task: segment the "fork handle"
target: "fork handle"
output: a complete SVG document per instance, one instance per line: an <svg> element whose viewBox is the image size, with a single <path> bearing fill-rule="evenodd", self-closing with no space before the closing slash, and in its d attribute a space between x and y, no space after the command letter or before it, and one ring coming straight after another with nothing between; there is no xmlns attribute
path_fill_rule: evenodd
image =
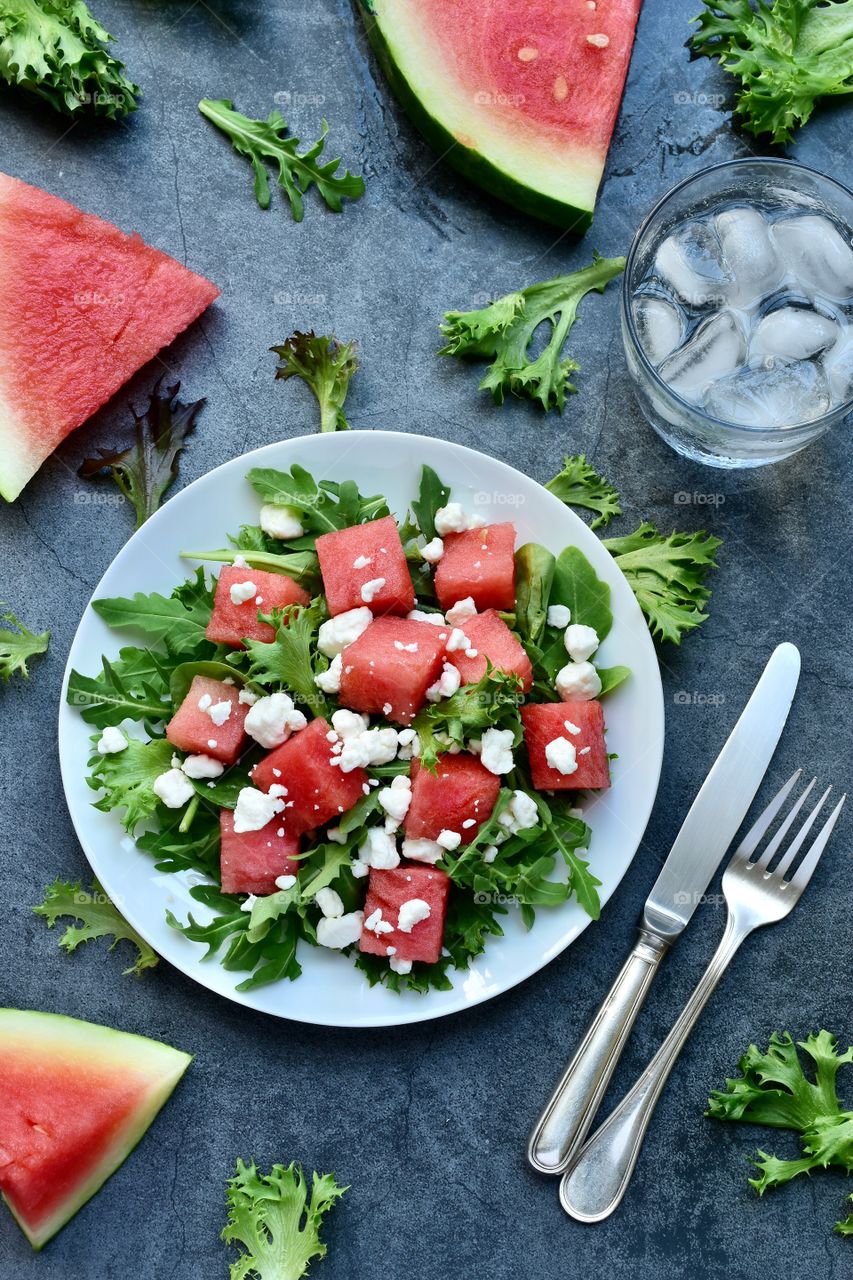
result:
<svg viewBox="0 0 853 1280"><path fill-rule="evenodd" d="M655 934L642 929L637 941L620 973L596 1014L575 1054L531 1134L528 1147L528 1161L538 1172L557 1176L566 1169L585 1138L655 974L669 944Z"/></svg>
<svg viewBox="0 0 853 1280"><path fill-rule="evenodd" d="M753 927L740 923L730 912L722 940L704 974L664 1042L634 1086L582 1149L561 1182L560 1199L565 1211L581 1222L596 1222L608 1217L620 1203L629 1183L651 1117L664 1085L690 1032L732 958Z"/></svg>

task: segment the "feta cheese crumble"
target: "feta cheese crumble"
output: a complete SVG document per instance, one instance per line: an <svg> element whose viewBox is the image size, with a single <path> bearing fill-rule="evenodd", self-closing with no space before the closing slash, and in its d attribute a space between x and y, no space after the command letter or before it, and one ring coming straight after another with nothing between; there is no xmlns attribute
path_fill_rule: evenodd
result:
<svg viewBox="0 0 853 1280"><path fill-rule="evenodd" d="M566 606L558 604L549 607L547 611L547 625L558 629L563 630L568 626L571 620L571 610Z"/></svg>
<svg viewBox="0 0 853 1280"><path fill-rule="evenodd" d="M408 838L403 840L402 847L402 853L405 858L415 861L433 865L438 862L445 852L444 848L434 840L423 838Z"/></svg>
<svg viewBox="0 0 853 1280"><path fill-rule="evenodd" d="M248 580L241 583L235 583L230 586L230 596L231 602L235 605L241 605L256 595L257 588L254 582Z"/></svg>
<svg viewBox="0 0 853 1280"><path fill-rule="evenodd" d="M386 579L382 577L378 577L370 580L364 583L361 588L360 594L362 599L366 604L370 604L374 598L382 589L385 585Z"/></svg>
<svg viewBox="0 0 853 1280"><path fill-rule="evenodd" d="M564 638L565 647L572 660L577 663L586 662L600 645L599 637L594 629L583 624L572 624L567 628Z"/></svg>
<svg viewBox="0 0 853 1280"><path fill-rule="evenodd" d="M318 923L316 933L318 944L331 949L341 949L358 941L361 936L364 918L362 910L336 917L330 918L323 917Z"/></svg>
<svg viewBox="0 0 853 1280"><path fill-rule="evenodd" d="M570 775L578 770L576 747L566 737L558 737L549 742L545 749L545 755L548 765L564 776Z"/></svg>
<svg viewBox="0 0 853 1280"><path fill-rule="evenodd" d="M253 706L258 700L259 695L256 694L248 689L243 689L239 692L238 701L241 705Z"/></svg>
<svg viewBox="0 0 853 1280"><path fill-rule="evenodd" d="M582 701L594 699L600 694L602 686L598 674L590 662L570 662L558 672L555 682L555 688L563 701Z"/></svg>
<svg viewBox="0 0 853 1280"><path fill-rule="evenodd" d="M342 673L342 656L339 652L332 660L328 669L316 675L313 680L323 693L334 694L339 693Z"/></svg>
<svg viewBox="0 0 853 1280"><path fill-rule="evenodd" d="M439 679L427 689L426 696L428 701L437 702L444 698L450 697L459 690L461 682L461 676L459 671L453 664L445 662Z"/></svg>
<svg viewBox="0 0 853 1280"><path fill-rule="evenodd" d="M224 763L204 754L195 754L187 756L182 765L182 770L191 779L212 779L221 776L224 771Z"/></svg>
<svg viewBox="0 0 853 1280"><path fill-rule="evenodd" d="M279 797L266 794L251 786L240 789L234 815L234 832L238 834L261 829L285 808L285 801Z"/></svg>
<svg viewBox="0 0 853 1280"><path fill-rule="evenodd" d="M152 790L167 808L174 809L182 808L195 794L195 790L191 782L181 769L173 767L156 777L152 785Z"/></svg>
<svg viewBox="0 0 853 1280"><path fill-rule="evenodd" d="M447 829L443 829L439 834L436 841L444 850L452 851L458 848L461 843L461 834L457 832Z"/></svg>
<svg viewBox="0 0 853 1280"><path fill-rule="evenodd" d="M444 545L443 540L439 537L434 537L421 549L421 555L426 562L433 565L438 563L441 559L444 553Z"/></svg>
<svg viewBox="0 0 853 1280"><path fill-rule="evenodd" d="M401 822L408 811L412 799L411 786L411 779L404 775L399 775L392 780L390 786L382 788L378 793L378 803L390 820L397 824Z"/></svg>
<svg viewBox="0 0 853 1280"><path fill-rule="evenodd" d="M402 903L399 910L397 930L404 933L411 933L414 926L430 917L432 908L423 899L413 898Z"/></svg>
<svg viewBox="0 0 853 1280"><path fill-rule="evenodd" d="M361 555L354 560L352 568L359 570L368 567L372 562L372 557Z"/></svg>
<svg viewBox="0 0 853 1280"><path fill-rule="evenodd" d="M121 730L113 726L108 726L103 731L97 743L97 750L100 755L114 754L126 750L129 741Z"/></svg>
<svg viewBox="0 0 853 1280"><path fill-rule="evenodd" d="M222 700L206 708L206 711L212 721L217 727L221 727L230 717L232 710L232 704L231 700Z"/></svg>
<svg viewBox="0 0 853 1280"><path fill-rule="evenodd" d="M245 732L263 747L269 749L282 745L293 733L305 728L307 721L303 713L295 708L292 698L286 692L277 692L258 699L251 707L245 718L244 725Z"/></svg>
<svg viewBox="0 0 853 1280"><path fill-rule="evenodd" d="M373 613L366 607L360 607L342 613L322 623L319 628L317 642L319 651L329 658L333 658L354 641L364 632L373 620Z"/></svg>
<svg viewBox="0 0 853 1280"><path fill-rule="evenodd" d="M508 806L499 816L498 822L510 835L536 826L539 820L538 808L533 798L524 791L516 790Z"/></svg>
<svg viewBox="0 0 853 1280"><path fill-rule="evenodd" d="M449 533L465 531L469 527L468 520L461 505L457 502L451 502L435 511L434 524L437 535L442 538Z"/></svg>
<svg viewBox="0 0 853 1280"><path fill-rule="evenodd" d="M286 891L294 887L297 882L296 876L289 874L285 874L276 878L274 882L277 888L282 891Z"/></svg>
<svg viewBox="0 0 853 1280"><path fill-rule="evenodd" d="M415 608L406 615L407 620L419 621L433 625L441 626L445 625L444 615L439 612L428 612Z"/></svg>
<svg viewBox="0 0 853 1280"><path fill-rule="evenodd" d="M447 623L453 627L461 626L469 618L477 615L477 609L473 597L468 596L458 601L449 609L445 615Z"/></svg>
<svg viewBox="0 0 853 1280"><path fill-rule="evenodd" d="M499 776L510 772L514 768L513 747L513 730L501 730L494 728L488 728L482 735L480 757L482 764L492 773Z"/></svg>
<svg viewBox="0 0 853 1280"><path fill-rule="evenodd" d="M288 540L301 536L304 531L297 512L294 508L285 505L271 504L266 504L261 507L259 522L262 531L270 537L280 540Z"/></svg>
<svg viewBox="0 0 853 1280"><path fill-rule="evenodd" d="M368 828L365 841L359 850L359 858L366 866L378 869L392 869L400 865L400 855L393 835L378 827Z"/></svg>
<svg viewBox="0 0 853 1280"><path fill-rule="evenodd" d="M340 895L330 887L322 887L315 895L315 900L325 918L330 919L340 919L344 914L344 906Z"/></svg>
<svg viewBox="0 0 853 1280"><path fill-rule="evenodd" d="M394 931L394 927L389 921L385 921L382 917L382 912L381 908L376 908L372 914L364 920L364 928L375 933L377 937Z"/></svg>
<svg viewBox="0 0 853 1280"><path fill-rule="evenodd" d="M389 958L389 964L392 971L400 975L405 975L411 972L413 962L409 960L398 959L396 955Z"/></svg>
<svg viewBox="0 0 853 1280"><path fill-rule="evenodd" d="M460 650L467 650L471 647L470 641L463 631L457 627L453 627L446 644L447 652L452 652Z"/></svg>

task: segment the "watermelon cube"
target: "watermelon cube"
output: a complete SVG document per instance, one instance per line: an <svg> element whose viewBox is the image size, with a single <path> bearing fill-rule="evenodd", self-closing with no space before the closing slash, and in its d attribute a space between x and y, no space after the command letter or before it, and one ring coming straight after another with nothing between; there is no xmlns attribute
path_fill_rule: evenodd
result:
<svg viewBox="0 0 853 1280"><path fill-rule="evenodd" d="M341 704L356 711L381 714L390 720L408 725L425 702L427 689L438 679L443 666L445 646L449 631L431 624L405 619L387 617L374 620L358 639L343 650L340 695Z"/></svg>
<svg viewBox="0 0 853 1280"><path fill-rule="evenodd" d="M610 786L609 765L604 734L604 718L601 703L595 700L538 704L529 704L521 708L521 713L533 784L536 789L546 791L604 789ZM549 764L546 757L547 744L558 738L565 738L575 747L577 763L576 772L564 774Z"/></svg>
<svg viewBox="0 0 853 1280"><path fill-rule="evenodd" d="M448 654L448 660L459 670L462 684L477 683L486 673L488 660L494 669L519 675L525 694L532 687L533 677L532 665L520 641L503 621L495 610L491 609L465 620L462 628L476 654L473 658L467 656L465 650L457 650Z"/></svg>
<svg viewBox="0 0 853 1280"><path fill-rule="evenodd" d="M334 615L367 605L376 614L405 614L415 607L415 596L410 573L394 517L388 516L377 520L325 534L316 539L316 547L330 613Z"/></svg>
<svg viewBox="0 0 853 1280"><path fill-rule="evenodd" d="M242 649L244 639L272 641L276 632L270 624L259 621L257 617L259 609L268 614L274 609L293 604L309 604L310 595L287 575L234 566L226 566L221 570L217 583L213 610L206 632L207 638L214 643L221 643ZM250 597L237 603L231 599L231 587L254 584L256 590Z"/></svg>
<svg viewBox="0 0 853 1280"><path fill-rule="evenodd" d="M288 831L298 834L314 829L350 810L366 791L368 775L360 766L345 774L338 764L328 736L332 728L324 718L316 718L261 760L252 771L252 783L261 790L268 791L272 785L278 784L286 788L284 815Z"/></svg>
<svg viewBox="0 0 853 1280"><path fill-rule="evenodd" d="M421 865L403 864L391 870L370 869L364 911L365 923L379 909L382 914L382 919L393 926L392 931L378 934L364 927L360 941L360 951L387 957L390 947L395 949L390 953L398 960L437 962L441 954L450 882L446 873L436 868ZM413 925L409 932L397 928L400 908L411 899L420 899L430 907L430 916Z"/></svg>
<svg viewBox="0 0 853 1280"><path fill-rule="evenodd" d="M249 708L238 701L238 690L236 686L204 676L195 676L188 692L179 708L166 727L166 737L175 747L190 753L208 755L228 765L235 763L247 740L243 725ZM208 713L222 703L230 703L227 718L219 725Z"/></svg>
<svg viewBox="0 0 853 1280"><path fill-rule="evenodd" d="M514 551L516 532L513 523L501 523L447 535L444 540L444 552L435 572L434 583L436 594L442 609L447 610L460 600L471 596L479 612L490 609L511 610L515 603L515 574Z"/></svg>
<svg viewBox="0 0 853 1280"><path fill-rule="evenodd" d="M457 832L465 845L475 837L481 825L490 817L500 791L500 779L484 767L475 756L465 753L441 755L434 773L414 762L412 769L412 798L404 823L406 838L423 838L435 840L443 830Z"/></svg>
<svg viewBox="0 0 853 1280"><path fill-rule="evenodd" d="M220 812L220 865L222 890L226 893L244 893L258 895L268 895L277 891L276 878L285 875L296 875L300 866L295 856L299 851L299 837L289 833L285 834L281 815L275 818L262 829L238 834L234 830L233 812L223 808Z"/></svg>

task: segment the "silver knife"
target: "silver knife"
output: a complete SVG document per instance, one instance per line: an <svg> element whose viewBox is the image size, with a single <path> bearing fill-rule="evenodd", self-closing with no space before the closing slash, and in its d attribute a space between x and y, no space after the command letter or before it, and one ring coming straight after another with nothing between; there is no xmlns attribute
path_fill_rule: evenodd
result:
<svg viewBox="0 0 853 1280"><path fill-rule="evenodd" d="M527 1158L536 1171L557 1176L566 1170L586 1136L662 958L687 925L757 793L785 725L799 679L801 657L795 645L786 642L775 649L753 693L695 799L646 902L640 924L638 940L531 1134Z"/></svg>

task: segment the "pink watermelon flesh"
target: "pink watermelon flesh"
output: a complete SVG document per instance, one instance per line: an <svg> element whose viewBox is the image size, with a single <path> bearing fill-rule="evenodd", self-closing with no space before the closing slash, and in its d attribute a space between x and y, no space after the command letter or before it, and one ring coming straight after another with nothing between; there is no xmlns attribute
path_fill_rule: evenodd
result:
<svg viewBox="0 0 853 1280"><path fill-rule="evenodd" d="M378 908L382 913L382 918L394 926L393 930L377 936L374 932L365 928L360 938L360 951L387 957L389 947L396 948L396 959L436 963L440 957L450 884L449 877L439 868L413 864L402 864L391 870L371 869L364 909L365 922ZM430 906L430 916L414 925L410 933L396 929L401 904L414 898L420 899Z"/></svg>
<svg viewBox="0 0 853 1280"><path fill-rule="evenodd" d="M309 594L287 575L227 565L221 570L217 583L214 606L206 632L207 638L215 643L223 643L238 648L243 648L242 640L249 639L268 642L274 639L275 631L271 625L257 620L258 610L268 614L274 609L293 604L307 604L311 600ZM235 604L230 597L231 586L247 583L255 583L256 594L244 602Z"/></svg>
<svg viewBox="0 0 853 1280"><path fill-rule="evenodd" d="M601 703L596 701L578 701L542 704L530 704L521 708L521 713L533 784L537 790L559 790L605 789L610 786L609 767L604 734L604 717ZM573 773L565 775L548 765L545 748L553 739L564 737L576 747L578 769ZM566 726L567 721L581 731L577 734L572 733Z"/></svg>
<svg viewBox="0 0 853 1280"><path fill-rule="evenodd" d="M438 760L435 774L415 762L412 769L412 800L403 824L407 838L423 838L435 840L442 831L449 830L459 834L464 845L474 839L481 825L490 817L500 791L500 779L485 768L475 756L465 753L454 755L445 754Z"/></svg>
<svg viewBox="0 0 853 1280"><path fill-rule="evenodd" d="M340 689L340 704L356 711L383 715L387 719L408 725L426 701L426 692L441 673L448 630L430 624L407 619L386 617L374 620L357 640L343 650Z"/></svg>
<svg viewBox="0 0 853 1280"><path fill-rule="evenodd" d="M329 608L332 615L367 605L374 614L405 614L415 607L415 594L397 526L393 517L389 516L371 522L322 535L315 542ZM364 585L380 580L382 585L369 592L369 600L362 595Z"/></svg>
<svg viewBox="0 0 853 1280"><path fill-rule="evenodd" d="M299 837L284 832L281 816L277 817L260 830L238 834L234 830L233 812L223 808L220 812L221 848L220 857L221 885L223 892L268 895L276 892L275 878L285 875L297 875L299 864L293 856L299 852Z"/></svg>
<svg viewBox="0 0 853 1280"><path fill-rule="evenodd" d="M477 683L487 672L487 659L494 669L519 675L525 693L530 690L533 680L532 664L519 640L494 610L487 611L465 620L462 628L477 656L472 658L467 656L465 650L456 650L448 654L448 660L459 670L463 684Z"/></svg>
<svg viewBox="0 0 853 1280"><path fill-rule="evenodd" d="M447 535L444 540L444 553L437 566L434 579L435 590L441 607L447 610L460 600L471 597L480 613L489 609L512 610L515 604L514 565L515 526L509 522Z"/></svg>
<svg viewBox="0 0 853 1280"><path fill-rule="evenodd" d="M111 224L37 188L0 173L0 495L12 501L50 453L149 360L200 315L219 294L217 287L134 235L127 235Z"/></svg>
<svg viewBox="0 0 853 1280"><path fill-rule="evenodd" d="M34 1248L39 1249L97 1191L138 1142L190 1063L190 1056L168 1046L144 1038L54 1014L0 1008L0 1076L3 1101L0 1111L0 1191Z"/></svg>
<svg viewBox="0 0 853 1280"><path fill-rule="evenodd" d="M166 737L173 745L186 752L208 755L228 765L235 763L247 739L243 726L249 708L238 701L238 687L204 676L195 676L189 690L180 707L166 727ZM199 707L199 701L210 696L212 706L226 700L232 706L228 718L220 725L215 724L207 712Z"/></svg>
<svg viewBox="0 0 853 1280"><path fill-rule="evenodd" d="M295 835L310 831L332 820L336 820L361 798L367 785L368 775L361 767L342 773L328 737L332 727L320 716L262 759L253 769L252 782L259 789L267 792L274 783L287 787L286 806L283 816L287 831Z"/></svg>

